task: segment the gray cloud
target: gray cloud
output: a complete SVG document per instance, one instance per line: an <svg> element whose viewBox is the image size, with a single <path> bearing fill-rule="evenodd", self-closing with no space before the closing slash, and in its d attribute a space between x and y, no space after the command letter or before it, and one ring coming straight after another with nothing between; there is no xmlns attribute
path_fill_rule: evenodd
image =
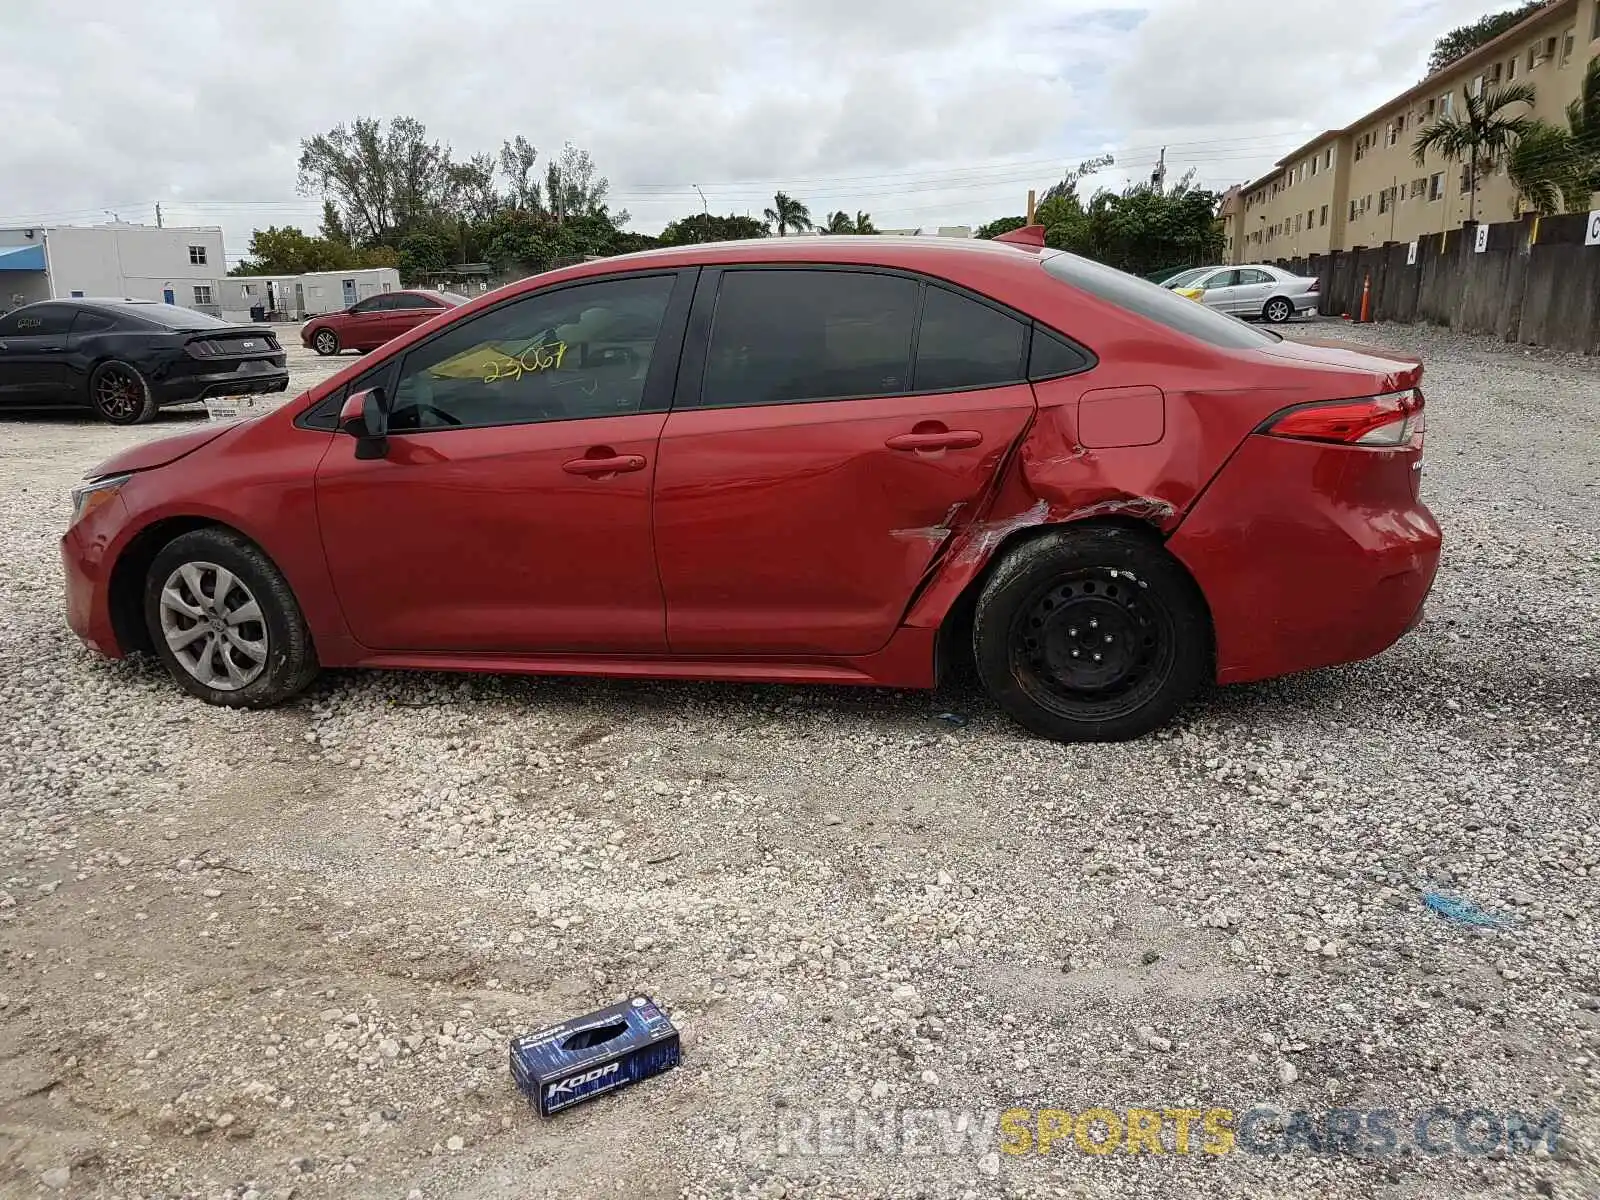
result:
<svg viewBox="0 0 1600 1200"><path fill-rule="evenodd" d="M255 225L316 222L320 204L294 191L299 140L358 115L415 115L464 155L521 132L547 153L569 139L590 149L640 229L699 208L698 182L717 211L759 211L780 186L806 200L814 210L865 208L884 226L978 221L1021 209L1028 186L1046 186L1073 161L1112 146L1120 160L1105 182L1145 176L1161 143L1177 169L1194 162L1206 182L1220 184L1254 175L1306 134L1350 119L1365 105L1411 82L1433 36L1459 19L1464 0L1418 0L1398 10L1380 0L1308 0L1287 7L1271 0L921 0L700 0L691 8L616 0L603 13L486 0L442 6L434 0L276 0L268 5L80 0L69 9L36 4L8 14L0 51L0 217L92 218L104 207L147 221L160 200L171 219L223 224L230 249L242 249Z"/></svg>

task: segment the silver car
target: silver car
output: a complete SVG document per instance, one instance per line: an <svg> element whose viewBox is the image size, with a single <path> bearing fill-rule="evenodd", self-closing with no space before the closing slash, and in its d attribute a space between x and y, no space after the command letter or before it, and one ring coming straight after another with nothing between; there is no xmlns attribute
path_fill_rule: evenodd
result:
<svg viewBox="0 0 1600 1200"><path fill-rule="evenodd" d="M1272 323L1282 323L1297 315L1313 315L1320 301L1319 282L1316 278L1300 277L1273 265L1252 265L1235 267L1219 266L1190 269L1163 281L1162 286L1174 289L1195 290L1202 294L1197 297L1210 308L1242 317L1260 317Z"/></svg>

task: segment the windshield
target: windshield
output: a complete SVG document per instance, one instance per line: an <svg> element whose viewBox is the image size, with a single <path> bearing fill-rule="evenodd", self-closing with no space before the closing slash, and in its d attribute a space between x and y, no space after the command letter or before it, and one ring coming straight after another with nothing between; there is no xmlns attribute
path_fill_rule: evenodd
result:
<svg viewBox="0 0 1600 1200"><path fill-rule="evenodd" d="M1184 286L1199 278L1211 268L1195 268L1180 273L1162 281L1160 285L1165 288L1172 288Z"/></svg>
<svg viewBox="0 0 1600 1200"><path fill-rule="evenodd" d="M229 323L198 311L167 304L152 303L105 306L150 324L164 328L182 331L226 327Z"/></svg>
<svg viewBox="0 0 1600 1200"><path fill-rule="evenodd" d="M1191 337L1224 348L1257 349L1280 342L1282 338L1231 316L1225 315L1167 289L1114 268L1065 252L1056 252L1043 258L1042 265L1050 275L1125 310Z"/></svg>

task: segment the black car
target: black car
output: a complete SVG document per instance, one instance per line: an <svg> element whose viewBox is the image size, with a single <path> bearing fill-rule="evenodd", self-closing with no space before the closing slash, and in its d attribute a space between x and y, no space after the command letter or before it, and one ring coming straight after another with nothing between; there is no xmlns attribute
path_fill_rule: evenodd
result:
<svg viewBox="0 0 1600 1200"><path fill-rule="evenodd" d="M232 325L200 312L153 301L77 299L33 303L0 315L0 407L90 407L106 422L125 425L150 420L160 407L203 400L208 397L277 392L288 388L287 356L273 334L255 327Z"/></svg>

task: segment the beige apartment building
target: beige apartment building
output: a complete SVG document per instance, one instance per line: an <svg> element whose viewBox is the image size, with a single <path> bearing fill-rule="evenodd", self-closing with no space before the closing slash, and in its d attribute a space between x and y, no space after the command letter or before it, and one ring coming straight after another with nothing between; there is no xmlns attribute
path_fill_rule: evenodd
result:
<svg viewBox="0 0 1600 1200"><path fill-rule="evenodd" d="M1431 154L1418 166L1411 149L1420 131L1439 116L1457 112L1464 103L1463 88L1472 93L1514 82L1533 86L1537 102L1528 114L1564 126L1566 105L1578 97L1587 63L1600 53L1600 0L1554 0L1528 19L1345 128L1325 132L1279 161L1270 173L1239 188L1234 210L1221 213L1230 263L1296 258L1409 240L1461 226L1473 211L1480 222L1503 222L1519 215L1517 198L1502 161L1478 178L1474 207L1467 167Z"/></svg>

